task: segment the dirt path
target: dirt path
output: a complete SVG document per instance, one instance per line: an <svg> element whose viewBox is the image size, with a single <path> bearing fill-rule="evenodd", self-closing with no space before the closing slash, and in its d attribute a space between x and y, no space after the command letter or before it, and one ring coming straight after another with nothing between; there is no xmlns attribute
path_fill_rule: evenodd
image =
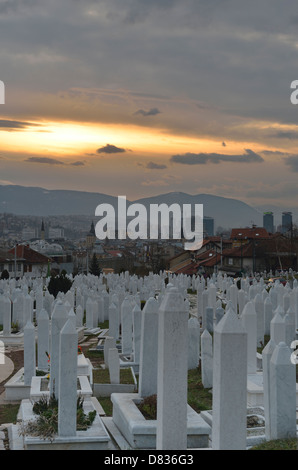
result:
<svg viewBox="0 0 298 470"><path fill-rule="evenodd" d="M5 379L5 380L0 383L0 395L5 391L4 386L5 383L19 370L24 366L24 353L23 349L18 346L12 347L14 346L10 346L7 348L5 348L5 356L6 356L11 359L14 365L14 369L11 375Z"/></svg>

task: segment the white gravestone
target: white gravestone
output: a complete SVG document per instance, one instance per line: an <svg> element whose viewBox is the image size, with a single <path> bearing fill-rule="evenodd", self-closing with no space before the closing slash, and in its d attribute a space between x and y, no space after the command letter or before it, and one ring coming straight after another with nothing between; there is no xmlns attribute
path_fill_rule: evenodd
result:
<svg viewBox="0 0 298 470"><path fill-rule="evenodd" d="M39 313L38 328L37 327L38 335L38 369L45 371L47 371L48 367L48 358L47 354L50 354L50 348L49 350L50 345L49 334L49 318L48 314L46 310L42 308Z"/></svg>
<svg viewBox="0 0 298 470"><path fill-rule="evenodd" d="M157 394L157 421L156 444L156 449L177 450L187 449L187 358L188 354L187 341L187 333L188 317L184 308L183 296L179 294L176 288L172 288L166 293L159 310L158 349L158 371Z"/></svg>
<svg viewBox="0 0 298 470"><path fill-rule="evenodd" d="M202 383L205 388L211 388L213 383L213 351L212 336L206 328L203 333L201 337L201 365Z"/></svg>
<svg viewBox="0 0 298 470"><path fill-rule="evenodd" d="M62 437L72 437L76 435L77 402L77 359L78 335L72 321L69 318L61 330L60 337L60 345L59 349L60 355L59 387L58 400L58 435Z"/></svg>
<svg viewBox="0 0 298 470"><path fill-rule="evenodd" d="M213 381L213 393L212 448L215 450L245 450L246 446L246 426L247 404L247 334L244 330L238 317L234 311L230 308L215 328L214 335Z"/></svg>
<svg viewBox="0 0 298 470"><path fill-rule="evenodd" d="M141 326L140 364L139 369L139 395L142 397L153 395L157 393L157 373L158 351L158 302L153 298L149 298L146 303L142 311Z"/></svg>
<svg viewBox="0 0 298 470"><path fill-rule="evenodd" d="M271 439L277 439L292 438L296 437L296 371L295 366L291 361L291 350L284 342L280 342L274 350L270 363L270 415Z"/></svg>
<svg viewBox="0 0 298 470"><path fill-rule="evenodd" d="M108 351L108 365L109 369L110 383L113 384L119 384L120 382L120 364L119 353L117 348L110 348Z"/></svg>
<svg viewBox="0 0 298 470"><path fill-rule="evenodd" d="M30 386L32 377L36 375L36 360L35 337L35 329L33 323L28 320L24 328L24 384Z"/></svg>

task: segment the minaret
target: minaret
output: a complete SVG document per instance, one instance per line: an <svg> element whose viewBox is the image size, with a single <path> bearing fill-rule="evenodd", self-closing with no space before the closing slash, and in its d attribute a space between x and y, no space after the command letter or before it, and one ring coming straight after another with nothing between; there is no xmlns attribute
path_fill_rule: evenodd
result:
<svg viewBox="0 0 298 470"><path fill-rule="evenodd" d="M45 240L45 231L44 222L42 219L41 232L41 239L44 240Z"/></svg>
<svg viewBox="0 0 298 470"><path fill-rule="evenodd" d="M94 222L92 221L90 230L88 234L87 233L86 242L87 249L93 248L94 244L96 240L96 236Z"/></svg>
<svg viewBox="0 0 298 470"><path fill-rule="evenodd" d="M90 235L91 234L95 237L96 237L94 223L92 220L90 231Z"/></svg>

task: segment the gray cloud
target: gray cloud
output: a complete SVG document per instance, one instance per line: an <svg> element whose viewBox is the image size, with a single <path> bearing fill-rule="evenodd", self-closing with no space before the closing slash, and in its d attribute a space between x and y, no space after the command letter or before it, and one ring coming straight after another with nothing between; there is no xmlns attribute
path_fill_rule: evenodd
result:
<svg viewBox="0 0 298 470"><path fill-rule="evenodd" d="M273 155L278 156L282 156L289 155L289 153L287 152L275 150L263 150L259 152L265 155L271 156Z"/></svg>
<svg viewBox="0 0 298 470"><path fill-rule="evenodd" d="M98 151L95 151L99 154L103 154L101 153L108 154L123 153L127 151L124 148L120 148L114 145L108 144L107 145L96 150Z"/></svg>
<svg viewBox="0 0 298 470"><path fill-rule="evenodd" d="M86 164L82 161L77 161L69 163L59 160L53 158L45 157L30 157L25 160L24 161L28 163L34 163L52 165L66 165L78 167L80 166L84 166Z"/></svg>
<svg viewBox="0 0 298 470"><path fill-rule="evenodd" d="M296 172L298 172L298 155L291 155L284 158L284 160L285 164L289 167L291 171Z"/></svg>
<svg viewBox="0 0 298 470"><path fill-rule="evenodd" d="M1 128L9 130L12 129L24 129L34 126L32 127L37 127L40 125L36 123L27 122L12 120L2 120L4 119L0 120L0 130Z"/></svg>
<svg viewBox="0 0 298 470"><path fill-rule="evenodd" d="M2 0L0 4L0 14L3 15L13 12L14 12L25 7L32 7L36 5L36 0Z"/></svg>
<svg viewBox="0 0 298 470"><path fill-rule="evenodd" d="M286 139L293 140L298 139L298 131L276 131L269 134L267 135L270 137L280 139Z"/></svg>
<svg viewBox="0 0 298 470"><path fill-rule="evenodd" d="M162 170L167 168L167 165L162 164L158 164L154 162L151 161L146 164L145 168L152 170Z"/></svg>
<svg viewBox="0 0 298 470"><path fill-rule="evenodd" d="M53 165L62 165L66 164L62 161L47 157L29 157L28 159L24 160L25 162L34 163L44 164Z"/></svg>
<svg viewBox="0 0 298 470"><path fill-rule="evenodd" d="M196 154L192 153L188 153L179 155L173 155L170 160L170 161L174 163L178 163L188 165L194 165L211 163L216 164L223 162L248 163L259 163L265 161L262 157L249 149L245 149L246 154L238 155L229 155L213 153L200 153Z"/></svg>
<svg viewBox="0 0 298 470"><path fill-rule="evenodd" d="M140 109L133 114L136 115L141 115L145 117L150 116L154 116L161 113L161 111L157 108L151 108L150 110L146 111L142 109Z"/></svg>
<svg viewBox="0 0 298 470"><path fill-rule="evenodd" d="M179 136L209 139L213 142L208 151L216 154L200 153L200 147L179 147L173 151L173 161L186 165L232 162L236 165L211 166L214 191L223 191L218 184L232 170L240 173L238 162L262 161L261 156L279 164L268 168L266 181L274 186L274 178L289 180L291 164L295 168L293 160L281 163L283 155L258 152L254 157L243 151L243 147L264 148L278 144L292 155L297 151L290 148L298 139L294 128L280 126L288 123L297 125L297 108L290 103L290 82L297 78L297 8L293 0L252 0L239 4L239 0L125 0L39 0L33 8L23 8L30 0L0 0L0 42L6 46L0 50L1 78L6 84L8 106L1 107L2 117L10 121L0 123L0 130L26 130L33 120L92 123L97 124L100 133L102 123L149 126L165 136L165 142L175 136L180 145ZM113 158L113 153L129 152L102 146L96 154L96 145L92 150L96 156L76 155L77 160L86 158L90 166L100 165L100 157ZM97 96L85 94L71 95L70 91L77 87L108 91ZM245 177L254 183L265 176L246 164ZM81 180L64 182L63 172L58 171L56 184L81 185L91 186L90 181ZM27 170L27 176L18 176L22 182L33 178L30 165L23 165ZM155 106L163 112L156 117L145 117ZM82 174L85 168L74 163L72 173ZM188 189L190 184L187 177L179 189ZM88 176L97 185L97 176L95 171ZM236 191L227 184L227 195ZM176 165L173 169L178 175L182 166ZM248 142L235 151L238 142ZM11 174L1 174L2 178L11 179ZM245 183L238 194L245 194ZM71 168L56 165L58 170ZM135 110L144 111L138 115L134 115ZM220 145L225 140L229 148ZM155 156L145 157L154 162ZM197 152L183 155L185 151ZM235 152L240 155L224 155ZM15 175L21 170L13 169ZM76 166L82 170L74 171Z"/></svg>
<svg viewBox="0 0 298 470"><path fill-rule="evenodd" d="M292 20L297 16L293 2L284 0L282 9L279 0L251 0L239 8L238 0L187 0L183 2L176 0L97 0L31 1L37 5L21 17L19 10L8 15L8 21L1 21L0 40L10 47L2 49L0 56L1 66L11 87L58 93L87 82L93 87L112 89L132 90L139 96L184 96L190 102L204 102L209 109L220 108L227 112L225 125L228 129L229 116L259 117L292 121L296 120L297 111L294 106L289 106L289 91L286 86L296 75L295 25ZM195 131L202 126L184 112L181 120L181 110L177 109L175 116L180 116L181 125ZM8 0L0 2L4 10L19 8L24 3L29 5L30 0ZM130 116L136 108L148 114L154 102L141 102L132 104L129 111ZM62 112L58 107L44 105L41 101L40 111L48 114ZM99 108L90 106L86 113L90 110L101 119L108 114L105 107L101 114ZM163 109L162 120L164 129L172 123L172 119L168 119L167 110ZM126 24L129 17L132 23L142 22L142 29ZM221 132L226 138L233 139L233 134ZM204 40L204 48L197 47ZM77 115L82 116L82 110L78 109ZM218 88L218 76L222 79ZM98 46L100 42L100 61ZM212 21L212 28L207 26Z"/></svg>

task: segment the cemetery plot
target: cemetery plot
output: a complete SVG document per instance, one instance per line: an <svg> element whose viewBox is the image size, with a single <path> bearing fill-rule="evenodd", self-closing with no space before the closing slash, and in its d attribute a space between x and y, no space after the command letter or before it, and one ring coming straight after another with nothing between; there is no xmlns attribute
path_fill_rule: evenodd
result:
<svg viewBox="0 0 298 470"><path fill-rule="evenodd" d="M52 295L48 289L47 279L0 280L0 320L2 327L0 338L5 348L16 344L23 349L23 366L4 383L6 401L20 401L17 429L37 419L32 407L43 400L56 400L54 433L47 437L23 433L22 442L18 441L14 426L11 432L11 446L29 449L46 448L99 449L132 448L137 449L180 450L200 448L241 450L267 441L297 437L296 413L298 404L298 391L296 374L297 356L293 347L297 339L298 311L298 283L293 272L283 273L287 283L267 281L274 273L265 273L257 277L233 279L220 272L207 279L200 276L175 275L163 272L141 278L127 273L69 277L69 291ZM84 400L81 409L84 416L95 416L85 430L78 429L77 400ZM110 397L112 408L109 418L102 416L100 401ZM125 372L130 374L129 383L122 383ZM141 412L144 406L152 415Z"/></svg>

